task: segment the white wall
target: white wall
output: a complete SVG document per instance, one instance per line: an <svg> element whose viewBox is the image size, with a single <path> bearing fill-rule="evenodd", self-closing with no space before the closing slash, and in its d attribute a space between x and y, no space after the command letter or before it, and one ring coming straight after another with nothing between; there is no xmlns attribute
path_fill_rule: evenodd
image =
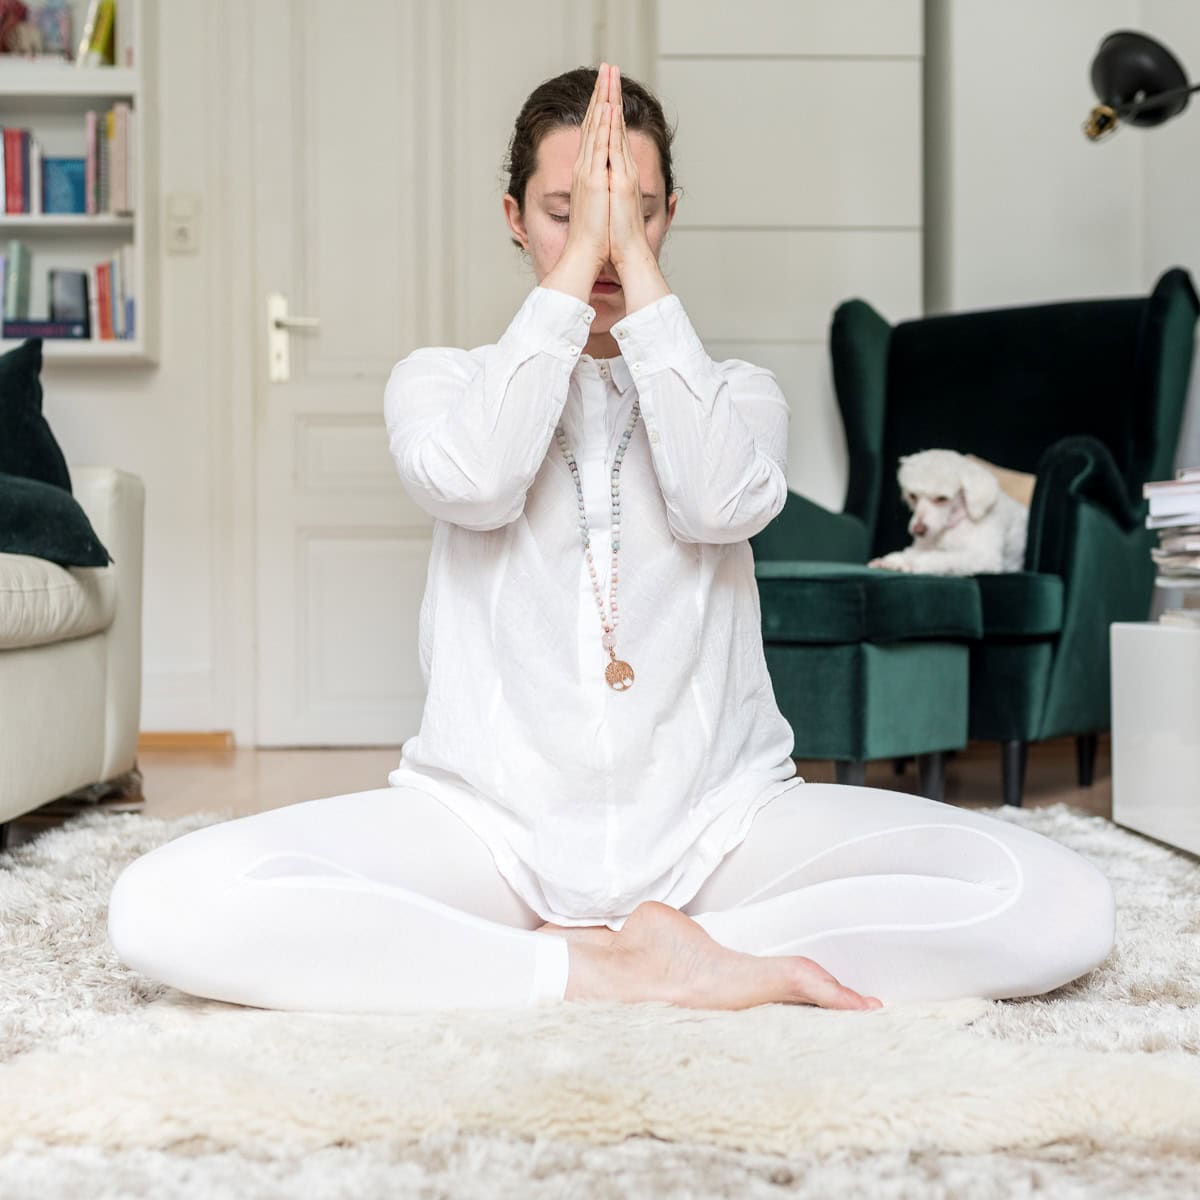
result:
<svg viewBox="0 0 1200 1200"><path fill-rule="evenodd" d="M229 588L229 557L234 517L229 504L229 234L225 215L227 42L234 14L226 0L206 5L159 4L157 39L159 108L159 195L182 192L200 197L200 251L193 255L162 255L160 271L160 363L152 367L97 367L48 362L43 370L44 410L69 463L111 464L140 475L146 486L142 728L225 729L233 727L233 643L228 634L239 620Z"/></svg>
<svg viewBox="0 0 1200 1200"><path fill-rule="evenodd" d="M831 315L841 301L861 295L893 322L922 314L922 178L921 95L923 40L921 0L771 0L659 0L652 83L677 134L674 150L678 184L684 189L660 262L714 359L742 358L773 370L790 404L788 486L835 511L843 507L848 471L845 438L832 384L828 344Z"/></svg>
<svg viewBox="0 0 1200 1200"><path fill-rule="evenodd" d="M1200 69L1200 2L1183 0L1009 0L1003 5L971 0L926 0L926 307L931 312L1147 291L1165 268L1182 264L1200 281L1200 103L1195 96L1185 113L1158 129L1122 128L1100 143L1089 142L1080 129L1096 100L1090 85L1090 63L1104 35L1122 28L1143 31L1168 45L1196 83ZM1200 462L1200 365L1198 361L1178 461Z"/></svg>
<svg viewBox="0 0 1200 1200"><path fill-rule="evenodd" d="M159 4L158 31L160 114L159 194L194 193L201 201L200 253L161 259L161 361L157 367L89 369L52 362L44 370L46 413L70 463L111 463L141 475L147 487L143 729L207 729L250 729L245 673L253 654L249 581L252 567L235 536L245 484L247 435L254 417L246 408L253 349L243 331L250 306L244 235L228 216L231 174L240 168L238 122L229 87L230 30L237 25L239 6L229 0L204 5ZM1200 76L1200 5L1189 0L1011 0L1004 5L955 0L953 21L946 0L926 0L928 50L947 38L955 55L945 71L930 70L927 91L945 90L954 102L940 111L950 133L926 137L927 301L930 310L1054 297L1143 291L1164 266L1177 262L1200 274L1200 96L1179 119L1158 130L1123 130L1109 144L1091 145L1078 130L1093 102L1086 71L1102 35L1120 27L1144 29L1173 47L1194 80ZM832 400L820 395L811 425L799 421L792 437L796 464L816 444L826 473L824 488L837 503L837 432L826 428ZM680 125L681 176L687 202L698 201L699 167ZM626 36L635 43L649 26L635 0L610 0L610 10L626 12ZM785 374L792 354L798 379L805 356L822 356L820 344L769 349ZM1200 463L1200 423L1192 405L1189 460ZM915 314L899 302L881 306L893 321ZM681 274L686 227L681 225L676 261ZM1009 68L1018 49L1024 65L1018 75Z"/></svg>

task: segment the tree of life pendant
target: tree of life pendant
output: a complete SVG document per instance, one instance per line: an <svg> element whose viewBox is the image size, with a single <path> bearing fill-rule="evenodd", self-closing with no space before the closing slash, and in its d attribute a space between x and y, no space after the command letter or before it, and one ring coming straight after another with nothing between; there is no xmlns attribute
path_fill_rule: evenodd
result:
<svg viewBox="0 0 1200 1200"><path fill-rule="evenodd" d="M617 659L613 649L609 647L610 661L605 670L605 679L614 690L627 690L634 681L634 673L632 667L627 662Z"/></svg>

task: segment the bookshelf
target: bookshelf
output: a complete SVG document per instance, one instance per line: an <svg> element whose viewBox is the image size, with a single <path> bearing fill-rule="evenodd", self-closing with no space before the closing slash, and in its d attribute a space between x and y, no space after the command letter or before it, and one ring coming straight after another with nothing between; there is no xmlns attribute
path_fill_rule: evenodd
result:
<svg viewBox="0 0 1200 1200"><path fill-rule="evenodd" d="M121 99L130 103L136 115L133 131L133 213L84 215L0 213L0 249L16 237L29 247L32 264L30 312L34 318L48 317L47 272L53 268L86 269L113 256L122 245L133 248L132 292L135 299L134 338L100 340L95 334L88 340L46 338L43 342L44 361L68 364L154 364L158 355L158 281L159 265L157 163L153 62L155 0L116 0L115 45L116 66L81 67L72 62L28 60L9 55L0 56L0 126L31 129L46 156L83 156L85 149L84 115L90 108L102 112ZM72 0L73 47L77 47L88 7L87 0ZM20 341L0 338L0 353L15 347Z"/></svg>

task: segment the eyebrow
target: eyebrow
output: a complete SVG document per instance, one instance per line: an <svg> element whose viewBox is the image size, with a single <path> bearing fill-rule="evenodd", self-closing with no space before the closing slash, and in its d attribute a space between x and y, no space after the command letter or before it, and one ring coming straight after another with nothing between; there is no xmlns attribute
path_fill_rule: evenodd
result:
<svg viewBox="0 0 1200 1200"><path fill-rule="evenodd" d="M565 199L569 200L571 193L568 191L554 191L543 194L545 199ZM658 197L658 193L641 192L643 200L656 200Z"/></svg>

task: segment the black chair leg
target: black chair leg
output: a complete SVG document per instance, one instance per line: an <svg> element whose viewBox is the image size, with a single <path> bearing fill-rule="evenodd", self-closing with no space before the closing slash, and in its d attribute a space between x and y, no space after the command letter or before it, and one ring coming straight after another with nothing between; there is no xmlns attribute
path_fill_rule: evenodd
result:
<svg viewBox="0 0 1200 1200"><path fill-rule="evenodd" d="M1003 756L1003 791L1004 803L1021 807L1027 757L1028 743L1022 740L1013 739L1002 742Z"/></svg>
<svg viewBox="0 0 1200 1200"><path fill-rule="evenodd" d="M1095 762L1098 742L1098 734L1094 732L1076 736L1077 770L1078 786L1089 787L1093 784Z"/></svg>
<svg viewBox="0 0 1200 1200"><path fill-rule="evenodd" d="M8 844L11 822L0 823L0 852L6 851Z"/></svg>
<svg viewBox="0 0 1200 1200"><path fill-rule="evenodd" d="M944 801L944 757L942 751L918 755L919 790L923 796L938 801Z"/></svg>
<svg viewBox="0 0 1200 1200"><path fill-rule="evenodd" d="M865 761L859 761L835 760L835 767L836 783L857 786L862 786L865 782Z"/></svg>
<svg viewBox="0 0 1200 1200"><path fill-rule="evenodd" d="M907 764L911 760L911 756L901 756L894 758L893 763L894 772L897 776L904 774Z"/></svg>

